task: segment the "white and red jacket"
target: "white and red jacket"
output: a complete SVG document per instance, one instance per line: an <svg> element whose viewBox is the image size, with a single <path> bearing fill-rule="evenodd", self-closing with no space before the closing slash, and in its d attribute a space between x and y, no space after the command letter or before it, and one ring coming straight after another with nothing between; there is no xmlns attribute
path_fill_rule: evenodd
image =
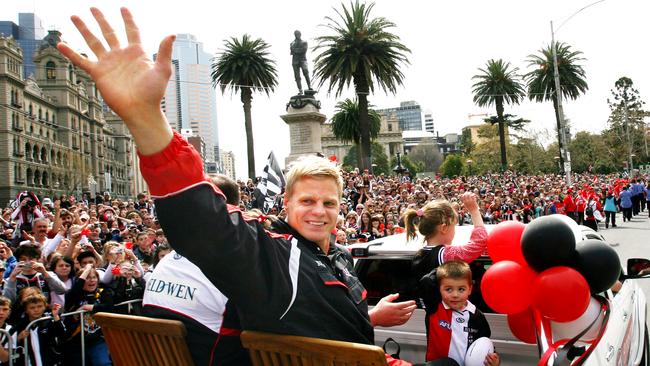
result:
<svg viewBox="0 0 650 366"><path fill-rule="evenodd" d="M429 304L430 306L434 306L431 312L427 307L426 318L427 340L426 362L447 357L454 359L459 365L463 365L466 353L469 346L477 339L481 337L490 337L491 334L489 325L483 314L472 303L468 301L467 306L461 311L452 310L444 302L440 301L437 305Z"/></svg>

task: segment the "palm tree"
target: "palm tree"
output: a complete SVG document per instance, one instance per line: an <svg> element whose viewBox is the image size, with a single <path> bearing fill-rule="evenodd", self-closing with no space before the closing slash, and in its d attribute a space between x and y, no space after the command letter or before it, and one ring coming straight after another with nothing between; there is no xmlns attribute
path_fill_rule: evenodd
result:
<svg viewBox="0 0 650 366"><path fill-rule="evenodd" d="M229 40L225 40L225 50L213 61L211 77L215 87L219 85L223 94L227 88L233 93L241 91L241 99L244 111L246 136L247 140L248 172L249 178L255 179L255 163L253 139L251 112L252 91L260 91L269 95L277 85L277 73L274 61L270 59L268 50L270 46L260 38L253 40L248 34L244 34L241 40L234 37Z"/></svg>
<svg viewBox="0 0 650 366"><path fill-rule="evenodd" d="M552 101L555 111L560 164L564 164L563 148L561 136L561 124L558 107L556 89L554 80L553 47L556 49L557 64L560 84L560 90L563 98L577 99L580 95L585 93L588 87L585 77L585 72L579 62L585 60L581 55L581 51L573 51L569 45L561 42L555 42L548 46L539 50L539 54L529 55L528 60L529 66L533 67L533 70L523 76L527 83L529 99L537 102Z"/></svg>
<svg viewBox="0 0 650 366"><path fill-rule="evenodd" d="M340 20L325 17L329 23L325 26L334 33L316 38L318 45L314 48L323 50L315 59L315 78L319 79L319 87L328 82L328 93L335 89L335 95L339 96L345 88L353 81L359 107L359 127L362 159L361 169L370 169L370 128L367 95L375 90L375 83L386 92L395 93L397 86L402 84L404 77L399 67L400 63L409 64L406 55L410 50L400 42L399 37L388 31L396 25L383 17L371 18L370 13L375 3L367 5L356 0L349 8L343 5L342 12L335 10Z"/></svg>
<svg viewBox="0 0 650 366"><path fill-rule="evenodd" d="M358 103L346 97L344 101L337 103L335 113L331 119L331 128L335 137L345 143L352 142L356 146L360 145L361 138L359 120L359 107ZM373 109L368 110L370 122L370 131L371 139L376 139L380 129L380 115ZM361 152L357 147L357 167L361 162Z"/></svg>
<svg viewBox="0 0 650 366"><path fill-rule="evenodd" d="M507 170L507 163L505 133L506 120L504 117L504 103L511 104L519 104L524 97L525 93L524 87L521 83L517 74L518 68L510 68L510 63L505 62L501 59L497 60L492 59L487 62L485 69L479 68L481 74L475 75L472 79L478 80L473 86L473 90L474 96L473 101L480 107L495 105L497 114L495 123L498 123L502 171Z"/></svg>

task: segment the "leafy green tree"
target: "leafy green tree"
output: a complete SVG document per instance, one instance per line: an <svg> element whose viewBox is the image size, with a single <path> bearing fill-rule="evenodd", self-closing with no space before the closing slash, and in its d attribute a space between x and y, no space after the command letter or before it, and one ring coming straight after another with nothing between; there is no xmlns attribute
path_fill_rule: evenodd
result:
<svg viewBox="0 0 650 366"><path fill-rule="evenodd" d="M518 139L516 144L511 146L510 148L512 159L513 170L526 174L539 174L552 172L556 171L553 160L549 157L544 148L539 142L532 138L522 137Z"/></svg>
<svg viewBox="0 0 650 366"><path fill-rule="evenodd" d="M571 143L572 170L578 173L588 171L590 167L594 173L609 173L617 170L616 158L614 159L614 152L611 148L607 146L605 139L600 134L592 134L585 131L581 131L576 134Z"/></svg>
<svg viewBox="0 0 650 366"><path fill-rule="evenodd" d="M247 146L248 170L249 178L255 178L255 162L251 110L252 92L257 91L270 95L277 85L277 72L275 66L275 61L269 58L269 45L261 38L253 39L248 34L244 34L241 39L233 37L229 40L225 40L225 47L222 53L218 55L213 62L211 75L214 86L218 85L223 93L228 89L233 93L241 92L241 100L243 104Z"/></svg>
<svg viewBox="0 0 650 366"><path fill-rule="evenodd" d="M468 128L462 130L462 134L460 140L460 149L463 154L467 156L471 155L472 152L476 145L472 140L471 134L471 130Z"/></svg>
<svg viewBox="0 0 650 366"><path fill-rule="evenodd" d="M505 133L506 121L504 113L504 104L519 104L524 97L524 88L517 73L518 67L510 68L510 63L505 62L501 59L497 60L492 59L487 62L485 69L479 68L481 74L475 75L472 79L477 81L473 86L473 90L474 96L473 100L478 106L483 107L495 105L497 115L493 122L489 123L498 124L500 141L501 169L506 171L507 167L506 142Z"/></svg>
<svg viewBox="0 0 650 366"><path fill-rule="evenodd" d="M556 48L556 53L560 86L560 91L563 98L575 100L588 89L585 72L583 68L579 63L585 60L580 51L573 51L569 45L561 42L555 42L550 45L539 50L539 54L532 54L528 56L528 65L534 69L523 76L527 83L528 93L529 99L537 102L552 101L555 110L559 157L560 157L560 164L564 164L564 158L562 154L563 149L561 135L561 123L559 115L555 82L554 77L553 48Z"/></svg>
<svg viewBox="0 0 650 366"><path fill-rule="evenodd" d="M379 144L374 142L371 144L373 171L373 175L385 174L387 175L392 173L391 169L388 162L388 159L385 153L384 148ZM344 158L343 162L343 166L346 167L346 170L351 170L351 168L356 166L355 162L357 161L359 145L353 145L350 149Z"/></svg>
<svg viewBox="0 0 650 366"><path fill-rule="evenodd" d="M619 161L623 155L628 159L628 164L632 164L632 156L634 155L640 158L635 161L647 161L648 157L647 142L645 134L645 127L644 117L650 116L649 112L644 110L645 102L641 99L639 91L635 88L632 80L627 77L621 77L615 83L615 88L611 90L612 98L607 100L610 108L610 115L608 121L608 128L604 131L604 135L609 145L613 151L613 157L618 157Z"/></svg>
<svg viewBox="0 0 650 366"><path fill-rule="evenodd" d="M406 55L410 50L400 42L399 37L389 31L396 25L382 17L372 18L370 13L375 3L365 4L357 0L348 7L342 5L342 11L335 10L339 19L326 17L327 25L332 34L318 37L315 49L322 52L315 57L314 77L319 80L319 87L328 84L328 93L334 91L338 97L350 83L354 84L359 106L359 127L361 142L362 169L370 169L370 121L368 109L368 94L375 91L375 84L386 92L396 93L396 87L403 83L404 76L400 69L400 64L409 64Z"/></svg>
<svg viewBox="0 0 650 366"><path fill-rule="evenodd" d="M459 175L462 173L464 164L461 155L451 154L446 157L444 161L440 167L440 174L446 177L451 177Z"/></svg>
<svg viewBox="0 0 650 366"><path fill-rule="evenodd" d="M429 143L422 143L413 148L408 155L408 158L415 164L419 166L419 171L428 172L437 172L444 159L443 155L440 152L437 144Z"/></svg>
<svg viewBox="0 0 650 366"><path fill-rule="evenodd" d="M344 101L337 103L335 112L331 119L331 129L335 137L345 143L351 142L357 147L361 140L361 136L359 126L359 110L358 103L346 97ZM379 132L381 117L374 109L369 109L368 112L370 120L370 130L371 140L375 140ZM358 156L356 167L361 167L361 160L360 149L356 149Z"/></svg>

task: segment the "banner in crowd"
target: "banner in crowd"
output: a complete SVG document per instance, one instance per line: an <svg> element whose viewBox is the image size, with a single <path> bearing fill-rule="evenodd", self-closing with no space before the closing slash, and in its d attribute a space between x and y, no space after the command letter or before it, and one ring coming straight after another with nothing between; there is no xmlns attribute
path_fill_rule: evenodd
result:
<svg viewBox="0 0 650 366"><path fill-rule="evenodd" d="M266 214L277 204L278 197L284 188L285 186L285 177L272 151L271 152L268 157L268 161L262 173L261 180L258 184L254 194L256 198L256 207Z"/></svg>

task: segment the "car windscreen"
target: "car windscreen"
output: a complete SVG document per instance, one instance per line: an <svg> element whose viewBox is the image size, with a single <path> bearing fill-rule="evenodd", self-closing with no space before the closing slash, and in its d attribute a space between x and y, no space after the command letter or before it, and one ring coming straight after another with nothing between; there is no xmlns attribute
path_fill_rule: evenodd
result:
<svg viewBox="0 0 650 366"><path fill-rule="evenodd" d="M398 301L416 300L419 308L423 305L418 300L418 286L419 278L415 278L414 274L411 270L411 260L402 258L397 259L393 258L362 258L357 260L355 267L358 277L367 291L367 299L369 305L374 305L382 298L390 294L397 293L401 294ZM493 312L484 302L480 292L480 281L486 269L492 263L480 260L470 264L473 275L473 287L470 301L478 307L482 312Z"/></svg>

